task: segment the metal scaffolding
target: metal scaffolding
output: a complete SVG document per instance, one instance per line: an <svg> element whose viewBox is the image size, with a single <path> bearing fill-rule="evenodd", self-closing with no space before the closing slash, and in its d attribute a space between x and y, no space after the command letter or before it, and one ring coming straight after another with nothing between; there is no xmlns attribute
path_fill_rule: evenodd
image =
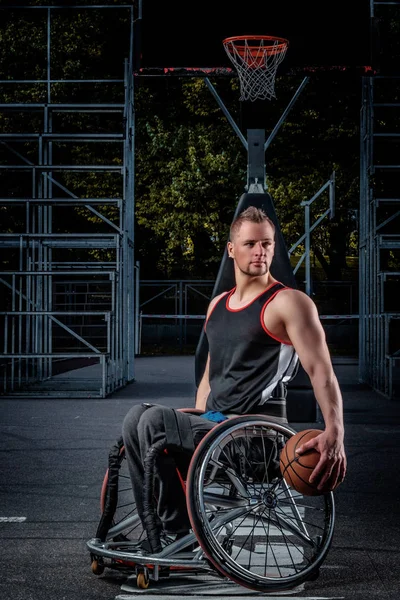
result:
<svg viewBox="0 0 400 600"><path fill-rule="evenodd" d="M17 217L16 233L1 229L0 244L1 262L10 268L0 272L0 332L2 347L0 358L1 393L5 395L83 397L104 397L134 378L135 300L136 273L133 250L134 210L134 97L132 59L133 45L133 6L77 6L73 7L57 6L19 6L18 10L35 11L35 19L41 20L47 36L45 67L46 77L39 79L1 79L0 114L15 126L13 131L0 133L0 175L3 179L0 207ZM120 64L121 77L116 79L84 79L80 73L68 78L53 77L52 64L53 22L63 9L76 11L124 11L127 35L127 51ZM18 100L21 84L44 90L41 102ZM104 197L90 197L94 181L103 180ZM75 120L90 119L88 130L76 131ZM67 102L60 102L60 86L67 86ZM82 146L90 145L89 162L83 160ZM109 147L107 165L101 162L105 144ZM87 97L87 89L96 89L90 102L78 100ZM69 215L68 227L62 223L67 210ZM59 164L64 156L72 157L67 164ZM16 11L17 7L3 6L1 11L9 9ZM23 115L17 119L7 118L12 115Z"/></svg>
<svg viewBox="0 0 400 600"><path fill-rule="evenodd" d="M400 2L376 2L370 1L373 47L373 75L363 78L362 88L360 171L360 233L359 246L360 318L359 339L360 355L359 359L360 379L389 398L399 395L397 387L400 364L400 310L398 300L400 292L400 235L399 231L400 203L399 164L400 80L398 69L400 51L395 57L397 38L390 40L390 32L395 33L400 17Z"/></svg>

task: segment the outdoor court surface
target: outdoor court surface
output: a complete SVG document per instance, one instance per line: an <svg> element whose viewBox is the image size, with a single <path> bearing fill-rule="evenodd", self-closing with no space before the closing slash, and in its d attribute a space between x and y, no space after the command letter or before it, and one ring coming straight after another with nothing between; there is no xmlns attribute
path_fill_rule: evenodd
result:
<svg viewBox="0 0 400 600"><path fill-rule="evenodd" d="M119 434L123 417L134 402L153 401L176 407L192 406L194 401L194 357L141 357L136 360L136 382L106 399L0 399L0 518L0 550L1 554L0 599L9 600L123 600L140 596L162 600L182 598L250 598L261 594L207 577L168 580L162 584L151 583L149 589L142 591L126 585L126 576L106 570L99 578L91 573L86 541L94 536L99 516L99 494L110 446ZM335 359L334 364L344 395L346 431L346 445L349 466L347 478L335 494L337 510L335 533L331 550L323 565L319 579L285 595L292 598L364 600L399 600L400 591L400 403L386 399L357 383L357 366L352 359ZM291 423L297 429L305 429L314 423ZM271 593L270 598L283 597Z"/></svg>

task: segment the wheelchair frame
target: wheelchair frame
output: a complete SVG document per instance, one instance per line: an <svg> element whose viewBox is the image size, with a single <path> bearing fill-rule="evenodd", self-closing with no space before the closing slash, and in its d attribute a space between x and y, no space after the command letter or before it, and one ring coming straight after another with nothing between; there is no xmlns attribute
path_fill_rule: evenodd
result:
<svg viewBox="0 0 400 600"><path fill-rule="evenodd" d="M279 470L279 455L285 443L296 431L287 425L278 423L263 415L234 416L214 426L200 442L191 460L186 481L186 499L192 531L182 538L169 543L157 553L143 550L141 543L147 537L132 503L133 496L129 476L124 473L126 463L122 441L118 445L118 477L112 478L109 468L104 479L101 497L102 515L96 537L87 542L92 562L92 571L99 576L107 566L136 576L138 588L147 588L151 579L155 581L174 575L207 573L233 581L244 587L266 593L291 589L306 581L315 579L330 547L334 530L335 512L334 500L332 492L318 496L305 497L288 487ZM118 500L114 496L106 509L109 487L118 487Z"/></svg>

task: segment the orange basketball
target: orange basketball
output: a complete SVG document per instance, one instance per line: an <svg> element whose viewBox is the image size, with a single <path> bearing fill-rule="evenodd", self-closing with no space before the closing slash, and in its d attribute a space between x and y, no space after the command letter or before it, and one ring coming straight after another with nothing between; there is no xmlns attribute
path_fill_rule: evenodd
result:
<svg viewBox="0 0 400 600"><path fill-rule="evenodd" d="M303 495L310 496L321 495L323 492L317 489L317 486L309 482L309 478L320 457L320 453L313 449L301 455L296 455L296 449L313 438L322 433L322 430L316 429L307 429L297 433L288 439L280 455L280 470L287 484Z"/></svg>

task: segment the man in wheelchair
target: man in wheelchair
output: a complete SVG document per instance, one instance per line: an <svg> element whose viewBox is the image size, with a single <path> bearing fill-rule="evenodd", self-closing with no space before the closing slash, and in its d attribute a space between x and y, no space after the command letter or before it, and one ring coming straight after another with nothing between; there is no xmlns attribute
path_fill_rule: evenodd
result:
<svg viewBox="0 0 400 600"><path fill-rule="evenodd" d="M310 477L321 491L330 491L346 474L342 398L315 303L304 292L286 287L271 276L270 267L274 254L275 226L263 211L250 206L239 215L231 225L228 253L234 264L236 287L213 298L208 309L205 327L209 348L209 352L203 376L197 390L194 412L185 412L159 405L142 404L132 407L124 419L122 433L131 481L139 515L146 530L147 523L148 497L146 473L156 472L154 496L157 500L157 525L164 535L179 537L185 535L191 527L184 493L176 491L182 489L180 477L185 478L192 453L199 442L214 426L216 421L239 415L264 414L279 423L286 423L285 400L285 385L295 374L299 360L310 378L325 424L325 429L320 435L298 448L300 454L314 447L320 452L320 460ZM279 456L271 462L270 478L277 472ZM248 476L257 478L255 466L253 474Z"/></svg>

